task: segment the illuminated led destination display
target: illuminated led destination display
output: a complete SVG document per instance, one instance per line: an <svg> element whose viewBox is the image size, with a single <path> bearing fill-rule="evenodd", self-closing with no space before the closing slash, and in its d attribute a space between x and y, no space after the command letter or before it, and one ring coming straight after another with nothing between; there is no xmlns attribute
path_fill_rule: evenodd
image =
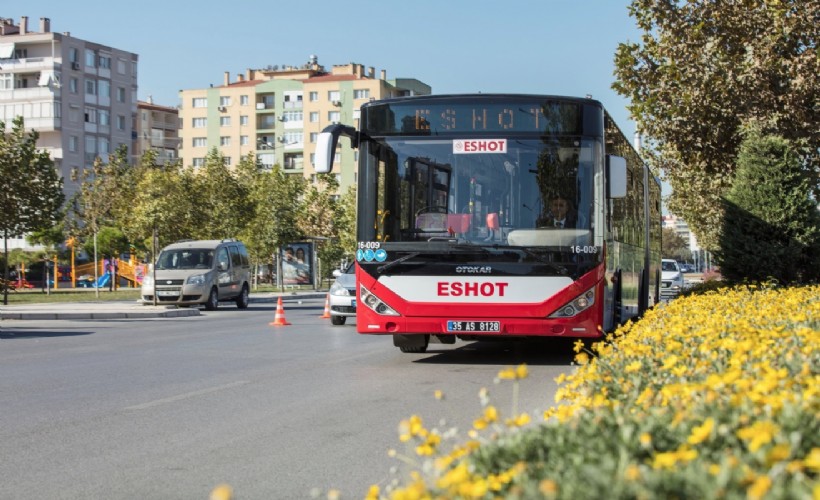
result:
<svg viewBox="0 0 820 500"><path fill-rule="evenodd" d="M416 135L426 136L495 133L507 134L528 133L569 135L592 134L601 130L602 124L584 123L584 114L589 117L600 116L600 113L584 113L585 107L598 105L594 100L587 104L578 100L561 100L553 98L499 98L494 100L476 99L444 100L438 97L415 97L411 98L369 103L363 106L361 130L371 136Z"/></svg>

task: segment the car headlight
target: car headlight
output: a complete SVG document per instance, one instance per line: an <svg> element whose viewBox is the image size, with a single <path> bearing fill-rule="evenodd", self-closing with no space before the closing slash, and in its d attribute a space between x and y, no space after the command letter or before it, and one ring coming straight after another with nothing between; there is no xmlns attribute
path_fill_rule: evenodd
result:
<svg viewBox="0 0 820 500"><path fill-rule="evenodd" d="M190 285L195 285L200 286L204 284L205 284L205 277L204 273L199 275L195 275L191 276L187 279L186 283Z"/></svg>
<svg viewBox="0 0 820 500"><path fill-rule="evenodd" d="M329 290L329 294L336 296L349 296L350 294L349 290L337 282L334 281Z"/></svg>
<svg viewBox="0 0 820 500"><path fill-rule="evenodd" d="M154 283L153 282L153 277L150 275L145 275L143 278L142 282L142 286L147 287L153 287Z"/></svg>

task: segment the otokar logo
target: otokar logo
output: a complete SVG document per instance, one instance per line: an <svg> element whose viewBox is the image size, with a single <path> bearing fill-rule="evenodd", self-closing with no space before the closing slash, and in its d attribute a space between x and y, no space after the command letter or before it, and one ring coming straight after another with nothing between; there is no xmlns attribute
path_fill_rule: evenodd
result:
<svg viewBox="0 0 820 500"><path fill-rule="evenodd" d="M492 274L492 267L488 266L457 266L455 272L461 274Z"/></svg>

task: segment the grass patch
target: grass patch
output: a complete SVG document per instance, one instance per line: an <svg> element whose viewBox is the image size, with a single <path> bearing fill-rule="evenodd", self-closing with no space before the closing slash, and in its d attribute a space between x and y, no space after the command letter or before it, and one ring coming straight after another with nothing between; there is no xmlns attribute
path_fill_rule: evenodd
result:
<svg viewBox="0 0 820 500"><path fill-rule="evenodd" d="M140 296L140 290L135 288L121 288L110 293L107 289L99 289L99 298L93 289L78 288L76 289L65 289L51 290L47 293L39 289L34 289L20 290L8 293L8 305L15 305L41 303L95 302L102 301L118 301L137 300ZM2 296L0 296L0 303L2 303Z"/></svg>

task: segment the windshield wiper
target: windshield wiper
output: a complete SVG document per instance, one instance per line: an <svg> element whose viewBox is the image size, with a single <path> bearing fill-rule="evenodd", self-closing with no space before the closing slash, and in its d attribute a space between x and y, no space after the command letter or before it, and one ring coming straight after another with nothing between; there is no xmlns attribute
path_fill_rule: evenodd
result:
<svg viewBox="0 0 820 500"><path fill-rule="evenodd" d="M382 274L388 270L406 261L419 255L421 252L413 252L406 255L379 267L375 270L380 274Z"/></svg>

